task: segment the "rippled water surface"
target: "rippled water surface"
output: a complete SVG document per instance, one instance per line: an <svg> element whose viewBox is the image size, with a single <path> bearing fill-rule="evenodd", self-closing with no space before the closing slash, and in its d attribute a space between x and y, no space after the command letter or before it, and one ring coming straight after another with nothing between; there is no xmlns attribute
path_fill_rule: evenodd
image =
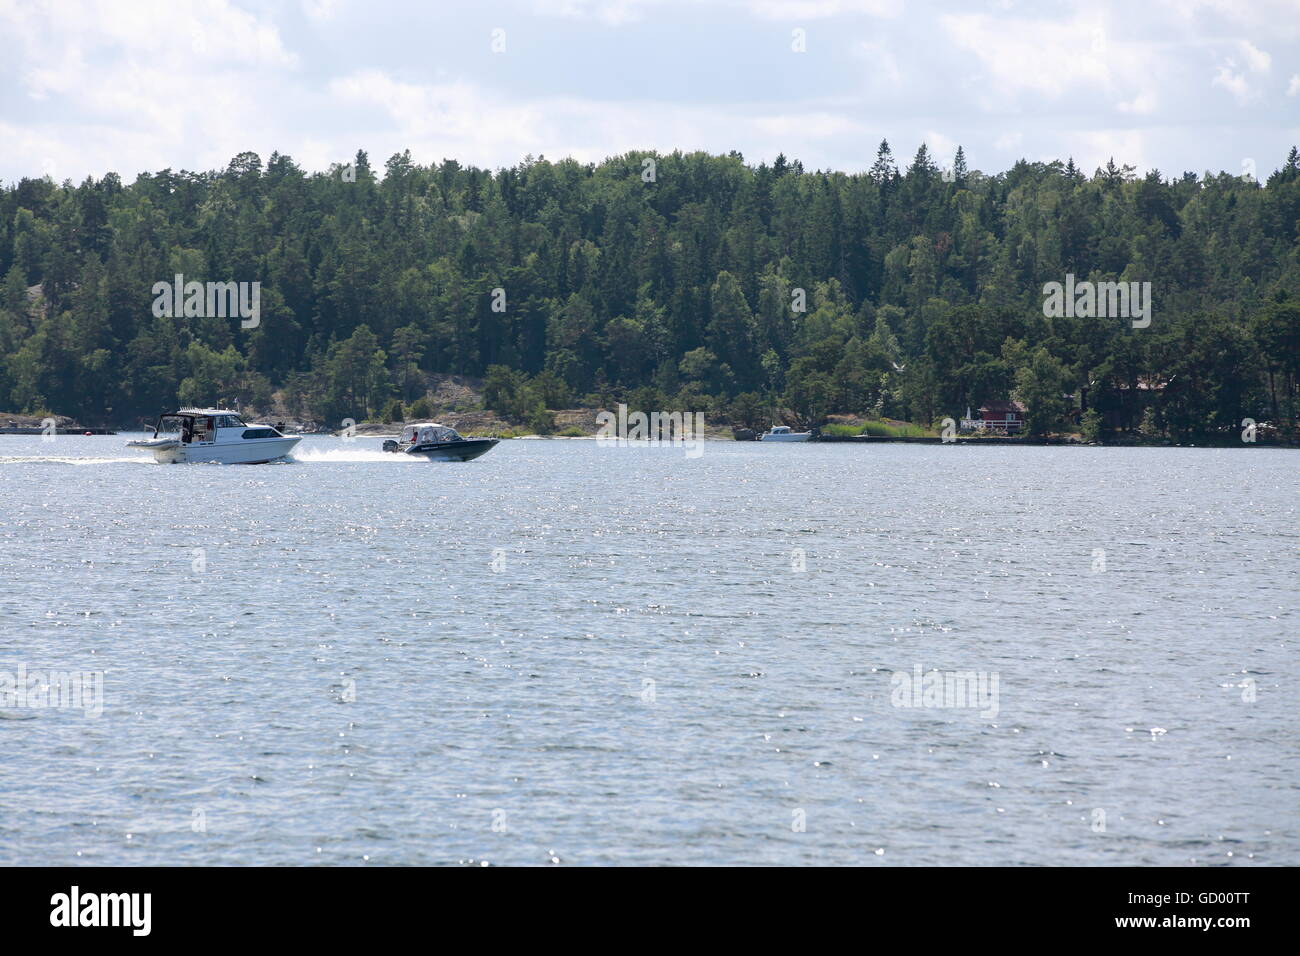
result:
<svg viewBox="0 0 1300 956"><path fill-rule="evenodd" d="M0 438L0 673L57 669L103 673L104 709L0 708L0 863L193 864L1300 864L1300 775L1297 771L1297 451L1262 449L993 448L709 443L698 459L676 451L599 447L588 441L507 441L475 463L430 463L381 454L378 439L306 439L293 464L158 466L125 449L123 437ZM997 675L996 708L899 706L891 675L920 668Z"/></svg>

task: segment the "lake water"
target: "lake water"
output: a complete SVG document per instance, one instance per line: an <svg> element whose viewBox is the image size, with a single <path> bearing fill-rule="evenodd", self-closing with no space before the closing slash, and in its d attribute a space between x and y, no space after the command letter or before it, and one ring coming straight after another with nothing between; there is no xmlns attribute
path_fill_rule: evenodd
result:
<svg viewBox="0 0 1300 956"><path fill-rule="evenodd" d="M0 708L0 864L1204 864L1300 865L1300 776L1297 758L1298 451L1269 449L999 447L707 443L698 459L677 450L598 447L593 441L506 441L475 463L430 463L381 453L378 439L307 438L291 464L159 466L124 447L119 437L0 437L0 672L64 670L102 675L102 706ZM918 670L980 674L979 702L907 691Z"/></svg>

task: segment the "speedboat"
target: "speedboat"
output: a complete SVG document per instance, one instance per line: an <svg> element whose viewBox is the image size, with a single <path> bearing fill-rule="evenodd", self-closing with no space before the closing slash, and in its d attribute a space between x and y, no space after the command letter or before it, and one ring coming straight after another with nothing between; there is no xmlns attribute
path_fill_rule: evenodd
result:
<svg viewBox="0 0 1300 956"><path fill-rule="evenodd" d="M468 461L479 457L491 450L500 440L495 438L464 438L452 427L436 423L406 424L397 440L388 439L383 442L383 451L424 457L441 461Z"/></svg>
<svg viewBox="0 0 1300 956"><path fill-rule="evenodd" d="M782 425L773 427L759 438L760 441L775 442L804 442L810 440L812 432L792 432L790 427Z"/></svg>
<svg viewBox="0 0 1300 956"><path fill-rule="evenodd" d="M221 409L204 409L186 408L160 416L155 426L153 438L129 441L126 446L150 450L158 463L216 462L230 464L254 464L270 462L287 456L301 440L301 435L284 435L278 427L265 424L247 424L237 412Z"/></svg>

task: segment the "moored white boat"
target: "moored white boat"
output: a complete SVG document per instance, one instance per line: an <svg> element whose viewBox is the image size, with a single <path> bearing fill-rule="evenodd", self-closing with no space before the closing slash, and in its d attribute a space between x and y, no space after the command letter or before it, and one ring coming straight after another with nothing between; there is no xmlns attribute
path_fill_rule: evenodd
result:
<svg viewBox="0 0 1300 956"><path fill-rule="evenodd" d="M187 408L159 416L152 438L127 442L127 446L151 451L159 463L213 462L231 464L251 464L264 463L286 457L301 440L301 436L284 434L269 424L246 424L239 414L228 410Z"/></svg>
<svg viewBox="0 0 1300 956"><path fill-rule="evenodd" d="M803 442L811 439L811 432L794 432L787 426L773 426L773 427L759 438L760 441L775 442Z"/></svg>

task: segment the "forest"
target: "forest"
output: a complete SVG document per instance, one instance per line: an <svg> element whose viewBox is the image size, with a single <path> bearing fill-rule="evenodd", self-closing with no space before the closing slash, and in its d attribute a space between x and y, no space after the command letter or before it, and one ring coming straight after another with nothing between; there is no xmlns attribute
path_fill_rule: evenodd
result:
<svg viewBox="0 0 1300 956"><path fill-rule="evenodd" d="M1300 161L1296 148L1262 181L1229 173L1138 171L1113 161L1089 174L1072 162L1021 162L994 176L969 168L961 151L943 168L924 144L901 169L886 141L864 172L813 171L786 157L750 166L740 154L633 152L594 164L532 157L495 172L449 161L422 167L402 152L376 170L364 151L326 171L307 172L286 155L241 153L219 172L144 172L128 185L115 173L76 184L29 177L0 188L0 408L129 426L175 405L226 403L334 424L426 409L429 384L439 374L481 379L485 404L544 432L554 410L581 406L705 412L709 420L761 428L777 415L817 426L836 414L931 424L993 400L1019 399L1033 434L1077 432L1099 439L1128 435L1190 441L1236 433L1246 417L1293 440L1300 397ZM1151 323L1139 329L1123 318L1045 317L1044 284L1080 279L1151 283ZM260 320L250 329L237 318L155 316L153 285L179 274L197 281L260 283Z"/></svg>

